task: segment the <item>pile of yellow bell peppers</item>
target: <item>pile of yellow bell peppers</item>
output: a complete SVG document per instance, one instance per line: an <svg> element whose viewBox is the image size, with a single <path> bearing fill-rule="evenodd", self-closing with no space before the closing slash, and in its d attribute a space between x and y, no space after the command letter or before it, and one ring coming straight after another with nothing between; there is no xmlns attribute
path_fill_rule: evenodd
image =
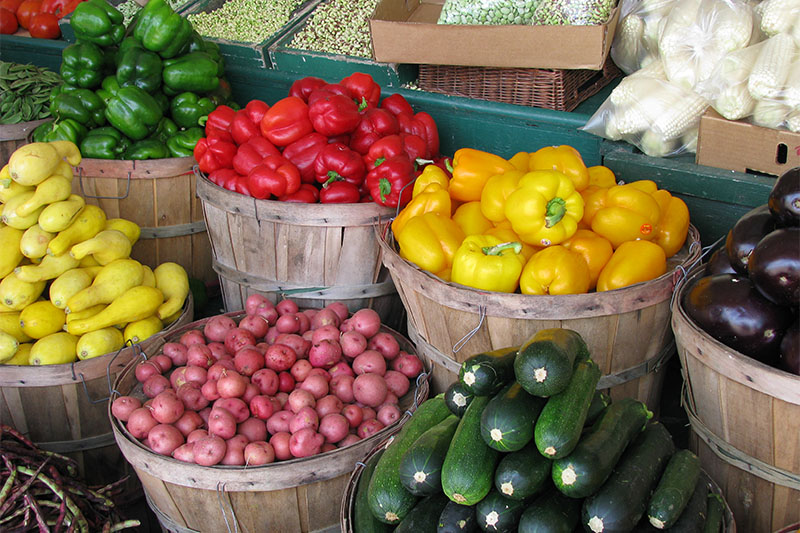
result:
<svg viewBox="0 0 800 533"><path fill-rule="evenodd" d="M648 179L618 185L612 171L604 166L586 167L579 152L569 145L544 147L534 152L520 152L507 160L497 155L470 148L457 150L452 161L452 177L440 167L428 164L415 181L412 200L392 222L392 229L402 257L443 279L482 290L557 295L613 290L658 277L666 272L667 259L679 251L687 238L690 214L685 203Z"/></svg>

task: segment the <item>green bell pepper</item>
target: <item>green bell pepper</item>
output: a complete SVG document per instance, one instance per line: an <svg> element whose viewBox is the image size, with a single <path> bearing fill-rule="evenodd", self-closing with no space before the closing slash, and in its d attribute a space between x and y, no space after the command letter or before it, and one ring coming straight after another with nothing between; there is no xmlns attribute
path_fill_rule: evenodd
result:
<svg viewBox="0 0 800 533"><path fill-rule="evenodd" d="M124 153L130 146L130 140L124 136L115 128L107 126L90 130L87 135L80 144L80 150L83 158L106 159L116 159L121 158Z"/></svg>
<svg viewBox="0 0 800 533"><path fill-rule="evenodd" d="M158 141L165 142L169 138L178 133L179 129L173 120L165 116L159 122L154 132L148 138L160 140Z"/></svg>
<svg viewBox="0 0 800 533"><path fill-rule="evenodd" d="M164 59L178 56L186 52L191 41L193 29L190 22L178 14L163 0L150 0L141 11L138 17L132 34L140 40L145 48L157 53Z"/></svg>
<svg viewBox="0 0 800 533"><path fill-rule="evenodd" d="M161 91L155 91L152 95L158 104L162 111L164 115L168 114L170 107L170 101L168 97Z"/></svg>
<svg viewBox="0 0 800 533"><path fill-rule="evenodd" d="M152 93L160 88L161 82L162 61L158 54L139 47L132 46L127 48L118 57L116 76L120 86L124 87L134 85L144 90L149 93Z"/></svg>
<svg viewBox="0 0 800 533"><path fill-rule="evenodd" d="M58 121L70 118L90 128L106 124L105 111L106 104L97 94L89 89L81 88L71 88L67 90L60 89L51 97L50 112Z"/></svg>
<svg viewBox="0 0 800 533"><path fill-rule="evenodd" d="M195 126L179 132L173 136L167 139L166 144L172 157L188 157L193 156L193 152L196 144L204 135L204 129L198 126Z"/></svg>
<svg viewBox="0 0 800 533"><path fill-rule="evenodd" d="M192 92L183 92L173 98L170 105L170 115L177 125L182 128L190 128L194 126L198 126L201 118L206 116L217 108L216 104L209 97L201 97Z"/></svg>
<svg viewBox="0 0 800 533"><path fill-rule="evenodd" d="M79 146L83 139L87 134L87 128L73 119L68 118L63 120L46 122L36 128L32 133L32 138L34 142L49 142L61 140L69 141Z"/></svg>
<svg viewBox="0 0 800 533"><path fill-rule="evenodd" d="M115 96L121 87L115 75L109 75L104 78L100 88L94 92L107 104L109 100Z"/></svg>
<svg viewBox="0 0 800 533"><path fill-rule="evenodd" d="M138 160L149 159L160 159L170 157L168 148L162 141L155 139L144 139L134 143L124 152L124 159Z"/></svg>
<svg viewBox="0 0 800 533"><path fill-rule="evenodd" d="M87 0L78 4L71 15L70 24L78 41L90 42L105 47L115 45L122 41L125 33L123 22L124 17L122 13L104 0Z"/></svg>
<svg viewBox="0 0 800 533"><path fill-rule="evenodd" d="M105 114L109 123L125 135L134 140L141 140L148 136L157 126L163 115L158 103L150 94L135 86L120 88L116 95L108 101Z"/></svg>
<svg viewBox="0 0 800 533"><path fill-rule="evenodd" d="M163 61L162 77L166 93L166 88L176 92L190 91L200 93L212 92L219 86L218 67L217 63L207 52L192 52L179 57Z"/></svg>
<svg viewBox="0 0 800 533"><path fill-rule="evenodd" d="M103 80L104 56L103 50L95 44L88 42L77 42L64 48L62 52L62 61L60 69L60 73L65 82L70 85L83 88L93 88L99 86Z"/></svg>

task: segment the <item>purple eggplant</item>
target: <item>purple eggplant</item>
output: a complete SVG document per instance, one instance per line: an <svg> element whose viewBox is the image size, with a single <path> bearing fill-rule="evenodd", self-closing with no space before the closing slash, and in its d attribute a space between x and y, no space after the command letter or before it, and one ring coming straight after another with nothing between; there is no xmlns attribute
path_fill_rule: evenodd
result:
<svg viewBox="0 0 800 533"><path fill-rule="evenodd" d="M707 262L704 273L705 275L709 275L729 273L731 274L736 273L732 266L725 246L722 246L714 251Z"/></svg>
<svg viewBox="0 0 800 533"><path fill-rule="evenodd" d="M734 274L720 274L699 278L685 294L681 303L689 316L696 324L714 338L733 349L762 362L773 366L777 363L780 350L781 339L794 318L791 309L775 304L764 298L747 277Z"/></svg>
<svg viewBox="0 0 800 533"><path fill-rule="evenodd" d="M794 374L800 375L800 318L797 318L784 334L781 344L781 356L779 366L785 370Z"/></svg>
<svg viewBox="0 0 800 533"><path fill-rule="evenodd" d="M728 233L725 245L732 266L737 273L747 276L747 265L751 251L761 239L776 228L776 223L766 203L753 209L742 216Z"/></svg>
<svg viewBox="0 0 800 533"><path fill-rule="evenodd" d="M780 305L796 306L800 305L800 227L788 227L774 230L761 239L752 251L748 265L748 276L760 292L768 299Z"/></svg>
<svg viewBox="0 0 800 533"><path fill-rule="evenodd" d="M769 195L768 204L770 210L780 226L784 227L789 226L800 226L800 167L795 167L782 174L776 181Z"/></svg>

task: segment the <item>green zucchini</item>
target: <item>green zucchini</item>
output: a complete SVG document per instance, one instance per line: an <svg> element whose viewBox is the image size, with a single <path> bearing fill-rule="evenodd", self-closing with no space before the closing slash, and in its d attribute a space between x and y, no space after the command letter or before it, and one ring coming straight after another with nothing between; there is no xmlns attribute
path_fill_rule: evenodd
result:
<svg viewBox="0 0 800 533"><path fill-rule="evenodd" d="M474 533L479 530L474 506L462 505L452 501L448 501L443 510L439 518L437 533Z"/></svg>
<svg viewBox="0 0 800 533"><path fill-rule="evenodd" d="M475 395L467 390L465 386L459 381L455 381L447 388L444 394L444 398L447 405L451 412L460 418L462 417L467 407L474 397Z"/></svg>
<svg viewBox="0 0 800 533"><path fill-rule="evenodd" d="M581 500L568 498L557 490L551 490L536 498L525 510L520 517L518 528L518 533L573 533L580 521Z"/></svg>
<svg viewBox="0 0 800 533"><path fill-rule="evenodd" d="M696 483L689 501L677 520L669 530L672 533L702 533L707 517L708 496L709 490L707 484L699 478Z"/></svg>
<svg viewBox="0 0 800 533"><path fill-rule="evenodd" d="M582 508L582 525L595 533L629 531L635 527L647 510L649 497L656 485L667 462L676 449L668 429L658 422L651 422L625 451L608 480L601 486L599 490L584 500Z"/></svg>
<svg viewBox="0 0 800 533"><path fill-rule="evenodd" d="M525 507L524 502L506 497L493 488L485 498L476 504L475 509L478 525L483 531L491 533L508 533L516 531L520 517Z"/></svg>
<svg viewBox="0 0 800 533"><path fill-rule="evenodd" d="M361 533L389 533L392 529L392 527L377 520L370 510L367 498L369 482L374 472L376 464L385 450L379 450L368 459L360 475L353 504L353 519L352 530Z"/></svg>
<svg viewBox="0 0 800 533"><path fill-rule="evenodd" d="M441 422L423 433L409 448L403 456L399 466L399 475L402 485L412 494L416 496L425 496L441 491L441 468L449 445L460 419L456 416L451 414Z"/></svg>
<svg viewBox="0 0 800 533"><path fill-rule="evenodd" d="M438 492L420 500L403 519L394 530L395 533L436 533L440 514L449 500L443 493Z"/></svg>
<svg viewBox="0 0 800 533"><path fill-rule="evenodd" d="M608 407L589 433L580 439L574 450L567 456L553 461L552 478L557 488L566 495L573 498L583 498L597 491L608 478L626 447L642 430L652 414L642 402L631 398L624 398L613 403Z"/></svg>
<svg viewBox="0 0 800 533"><path fill-rule="evenodd" d="M706 521L704 526L703 533L718 533L723 526L724 520L725 505L722 496L713 492L709 492L708 499Z"/></svg>
<svg viewBox="0 0 800 533"><path fill-rule="evenodd" d="M561 328L553 328L539 331L521 346L517 357L514 363L514 371L517 380L525 390L534 395L544 397L549 397L560 392L566 388L570 380L576 361L582 358L588 358L589 353L587 345L579 334L572 330Z"/></svg>
<svg viewBox="0 0 800 533"><path fill-rule="evenodd" d="M368 501L370 509L375 517L382 522L392 524L400 522L416 504L417 498L408 492L400 481L398 468L404 454L408 449L423 433L443 420L451 414L440 394L422 403L394 437L376 466L375 471L370 481L368 491Z"/></svg>
<svg viewBox="0 0 800 533"><path fill-rule="evenodd" d="M515 380L509 384L490 400L483 412L480 427L480 433L485 443L490 447L499 451L507 452L520 450L533 438L534 430L534 425L545 403L542 398L535 397L526 392Z"/></svg>
<svg viewBox="0 0 800 533"><path fill-rule="evenodd" d="M506 496L513 499L526 499L543 491L546 487L551 486L550 477L552 462L540 454L533 441L520 450L503 455L495 470L494 479L495 488Z"/></svg>
<svg viewBox="0 0 800 533"><path fill-rule="evenodd" d="M648 519L657 529L665 529L670 527L676 522L692 495L700 475L701 470L699 458L691 451L687 449L682 449L675 452L668 463L650 499L647 511Z"/></svg>
<svg viewBox="0 0 800 533"><path fill-rule="evenodd" d="M536 424L534 436L536 445L540 453L551 459L558 459L566 456L575 448L581 436L590 405L594 396L596 386L601 376L601 371L595 362L588 358L579 361L576 365L567 387L562 391L549 397Z"/></svg>
<svg viewBox="0 0 800 533"><path fill-rule="evenodd" d="M477 396L485 396L494 395L508 383L514 379L514 361L516 357L518 346L502 348L473 355L463 362L459 371L459 380L467 391Z"/></svg>
<svg viewBox="0 0 800 533"><path fill-rule="evenodd" d="M441 479L443 492L452 500L463 505L473 505L485 497L489 492L493 484L494 471L499 457L499 452L487 446L480 435L480 422L483 410L490 400L489 396L476 396L470 404L460 421L449 447L443 464Z"/></svg>
<svg viewBox="0 0 800 533"><path fill-rule="evenodd" d="M612 400L610 396L604 392L596 389L586 417L585 426L590 426L596 422L604 411L610 404Z"/></svg>

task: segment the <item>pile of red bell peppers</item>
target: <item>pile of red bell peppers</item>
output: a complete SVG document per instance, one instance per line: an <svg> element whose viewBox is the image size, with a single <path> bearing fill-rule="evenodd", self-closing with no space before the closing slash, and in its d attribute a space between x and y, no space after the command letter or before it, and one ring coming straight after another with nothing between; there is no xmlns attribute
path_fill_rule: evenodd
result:
<svg viewBox="0 0 800 533"><path fill-rule="evenodd" d="M412 183L425 164L439 162L439 133L433 118L427 112L416 112L402 95L394 94L381 100L381 88L368 74L357 72L334 84L316 77L307 77L294 81L288 96L271 105L255 99L237 112L224 104L208 115L204 137L195 145L194 156L202 172L214 183L224 188L257 198L306 203L343 203L374 202L388 207L404 206L412 197Z"/></svg>

